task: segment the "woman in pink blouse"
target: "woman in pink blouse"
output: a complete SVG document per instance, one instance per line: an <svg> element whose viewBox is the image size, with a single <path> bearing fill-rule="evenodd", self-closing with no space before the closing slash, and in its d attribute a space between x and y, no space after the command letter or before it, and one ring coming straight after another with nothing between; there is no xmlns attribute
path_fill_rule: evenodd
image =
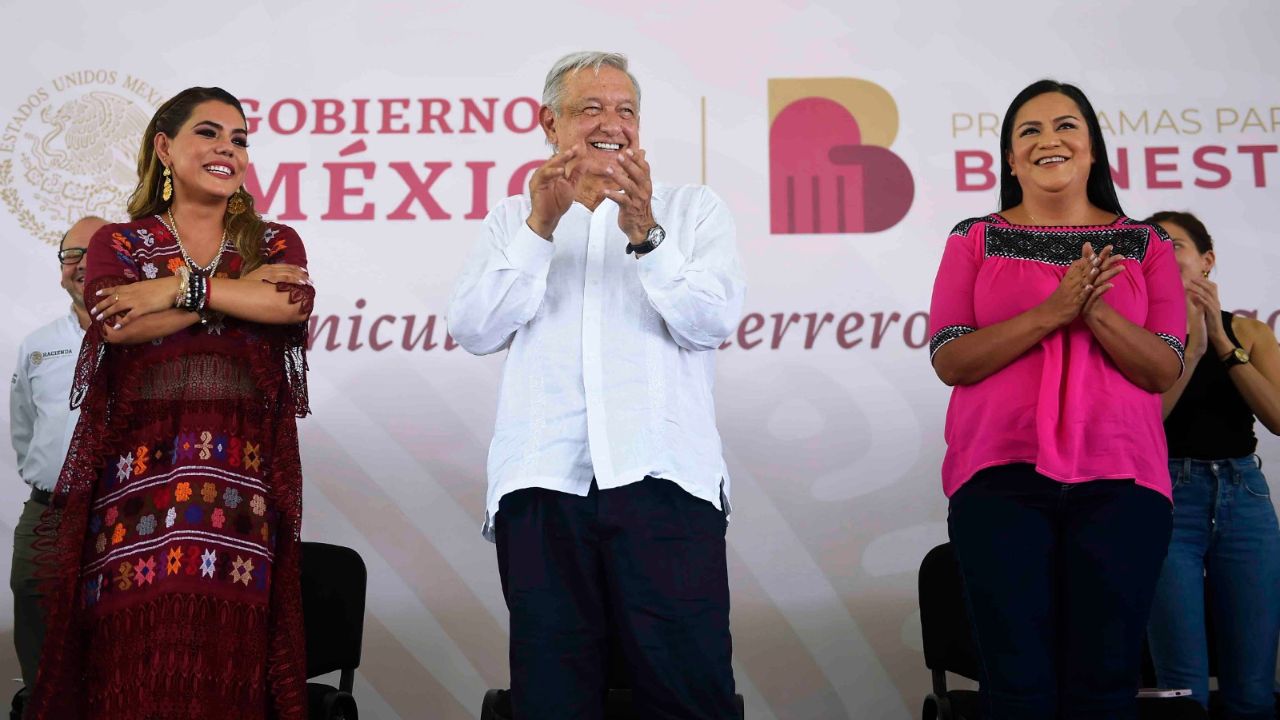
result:
<svg viewBox="0 0 1280 720"><path fill-rule="evenodd" d="M931 309L931 360L939 378L954 388L947 416L943 487L950 500L949 532L960 566L984 672L980 682L990 718L1135 718L1142 637L1171 529L1171 495L1160 396L1181 374L1186 303L1172 249L1163 230L1125 218L1115 192L1104 143L1094 111L1079 88L1046 80L1032 84L1015 97L1004 117L1000 145L1002 164L1000 213L959 223L948 239L935 284Z"/></svg>

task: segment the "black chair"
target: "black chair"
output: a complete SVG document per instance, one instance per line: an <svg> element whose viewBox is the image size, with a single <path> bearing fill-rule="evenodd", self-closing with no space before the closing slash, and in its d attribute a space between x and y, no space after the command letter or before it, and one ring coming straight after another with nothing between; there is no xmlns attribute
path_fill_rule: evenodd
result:
<svg viewBox="0 0 1280 720"><path fill-rule="evenodd" d="M367 579L366 567L360 555L351 548L317 542L302 542L301 570L302 601L306 636L307 678L340 671L339 687L313 682L307 683L310 720L358 720L358 709L352 694L355 670L360 664Z"/></svg>
<svg viewBox="0 0 1280 720"><path fill-rule="evenodd" d="M975 640L964 597L962 580L950 543L945 543L932 549L921 563L918 581L922 631L926 667L931 671L933 691L925 697L922 720L982 720L979 692L947 688L946 672L950 672L975 681L979 681L980 669ZM1207 716L1196 701L1186 698L1145 698L1139 700L1139 716L1141 720L1201 720Z"/></svg>
<svg viewBox="0 0 1280 720"><path fill-rule="evenodd" d="M24 687L17 691L12 699L11 703L10 720L22 720L25 705L29 692L28 688Z"/></svg>
<svg viewBox="0 0 1280 720"><path fill-rule="evenodd" d="M925 663L932 676L932 692L925 697L922 720L976 720L979 716L979 696L977 691L948 689L946 673L950 672L977 682L981 673L976 646L962 593L962 582L951 546L947 543L933 548L922 561L917 579Z"/></svg>

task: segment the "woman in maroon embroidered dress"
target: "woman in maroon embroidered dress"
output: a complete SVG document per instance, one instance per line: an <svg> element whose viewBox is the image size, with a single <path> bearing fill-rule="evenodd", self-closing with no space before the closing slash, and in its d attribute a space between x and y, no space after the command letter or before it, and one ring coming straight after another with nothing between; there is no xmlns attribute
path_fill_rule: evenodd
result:
<svg viewBox="0 0 1280 720"><path fill-rule="evenodd" d="M145 133L139 160L139 185L128 205L132 222L106 226L93 237L88 252L86 295L96 317L82 346L72 400L83 410L44 526L40 562L49 584L48 631L28 717L56 719L305 718L305 666L299 580L301 481L295 419L307 414L304 344L313 297L302 242L291 228L262 221L241 183L248 164L245 114L235 97L218 88L190 88L162 105Z"/></svg>

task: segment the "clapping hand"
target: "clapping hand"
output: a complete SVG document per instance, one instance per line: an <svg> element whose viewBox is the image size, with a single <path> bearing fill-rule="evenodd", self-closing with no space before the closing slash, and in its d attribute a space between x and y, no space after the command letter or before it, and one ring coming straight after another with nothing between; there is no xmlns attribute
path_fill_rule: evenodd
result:
<svg viewBox="0 0 1280 720"><path fill-rule="evenodd" d="M652 210L652 184L649 165L645 158L645 151L636 147L637 139L632 129L623 126L622 130L628 141L627 148L616 156L616 161L605 171L612 176L620 189L605 189L605 196L619 205L618 224L633 246L645 242L649 231L656 223Z"/></svg>
<svg viewBox="0 0 1280 720"><path fill-rule="evenodd" d="M579 182L582 176L580 167L573 161L585 152L585 145L580 143L563 152L559 152L535 171L529 182L532 210L527 222L531 230L549 241L559 221L572 205L577 195Z"/></svg>
<svg viewBox="0 0 1280 720"><path fill-rule="evenodd" d="M1093 316L1103 308L1108 307L1102 300L1103 296L1115 286L1110 281L1125 270L1122 262L1126 257L1114 253L1113 245L1108 245L1099 253L1094 255L1091 243L1086 242L1082 249L1082 259L1086 259L1095 269L1090 292L1081 310L1081 314L1087 319Z"/></svg>

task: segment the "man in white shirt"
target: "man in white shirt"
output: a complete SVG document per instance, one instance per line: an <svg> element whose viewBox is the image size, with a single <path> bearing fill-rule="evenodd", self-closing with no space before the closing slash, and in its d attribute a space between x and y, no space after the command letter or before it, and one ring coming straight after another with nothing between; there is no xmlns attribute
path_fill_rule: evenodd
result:
<svg viewBox="0 0 1280 720"><path fill-rule="evenodd" d="M708 187L655 184L639 140L639 88L622 54L575 53L558 61L547 76L539 122L556 154L530 178L529 194L507 198L491 211L474 254L457 285L449 310L450 333L475 355L507 349L495 431L489 454L485 536L496 541L499 569L510 616L513 710L518 718L601 718L608 658L615 652L625 659L639 718L735 718L725 541L730 488L712 401L715 352L737 325L745 290L731 215Z"/></svg>
<svg viewBox="0 0 1280 720"><path fill-rule="evenodd" d="M25 502L15 529L11 581L14 598L14 641L25 685L33 688L44 634L44 622L34 564L36 527L49 501L65 458L78 413L70 409L70 393L81 342L91 319L84 303L85 253L92 235L107 222L98 217L86 217L75 223L63 238L57 254L61 267L61 284L73 300L70 312L29 334L20 346L10 394L11 438L17 457L18 474L31 488L30 499Z"/></svg>

